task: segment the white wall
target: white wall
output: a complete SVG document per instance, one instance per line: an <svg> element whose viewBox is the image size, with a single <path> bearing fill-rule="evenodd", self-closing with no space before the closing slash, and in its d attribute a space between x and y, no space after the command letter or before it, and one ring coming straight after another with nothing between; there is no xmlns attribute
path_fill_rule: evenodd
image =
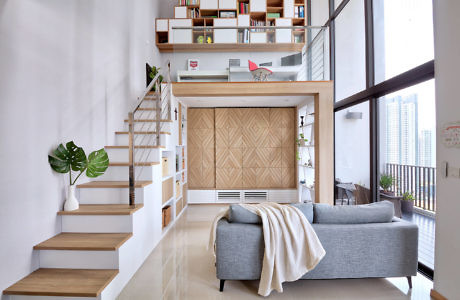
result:
<svg viewBox="0 0 460 300"><path fill-rule="evenodd" d="M460 148L445 148L442 143L441 132L442 125L448 122L460 120L460 105L458 89L458 73L460 69L460 62L458 54L460 53L460 37L458 33L460 26L460 20L457 15L460 10L460 2L453 0L449 1L434 1L435 43L436 102L437 136L437 167L440 171L441 161L448 161L451 166L460 167ZM437 198L435 250L435 272L434 289L449 299L458 299L460 292L460 287L458 283L458 271L460 267L458 256L460 252L460 235L458 234L460 206L458 193L460 182L458 178L450 178L446 179L439 175L437 179Z"/></svg>
<svg viewBox="0 0 460 300"><path fill-rule="evenodd" d="M1 0L0 5L0 162L2 168L0 188L0 291L26 275L39 266L37 255L32 249L34 245L53 236L61 230L61 220L56 214L62 207L68 178L52 172L47 161L47 154L61 142L72 140L89 151L113 142L115 130L122 127L122 121L134 99L141 94L145 85L145 62L160 63L160 57L154 45L154 19L158 10L158 1L144 0L102 0L98 1L60 0Z"/></svg>

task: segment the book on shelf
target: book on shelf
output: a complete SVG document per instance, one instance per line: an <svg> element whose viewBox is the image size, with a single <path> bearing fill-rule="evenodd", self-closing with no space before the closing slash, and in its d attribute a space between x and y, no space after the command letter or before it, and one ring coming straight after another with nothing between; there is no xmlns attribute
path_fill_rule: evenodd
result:
<svg viewBox="0 0 460 300"><path fill-rule="evenodd" d="M279 13L267 13L267 18L280 18L281 14Z"/></svg>
<svg viewBox="0 0 460 300"><path fill-rule="evenodd" d="M189 14L190 18L195 19L193 18L198 18L200 17L199 10L198 8L193 8L189 10Z"/></svg>
<svg viewBox="0 0 460 300"><path fill-rule="evenodd" d="M297 18L304 18L305 16L304 6L296 6L294 12L294 17Z"/></svg>
<svg viewBox="0 0 460 300"><path fill-rule="evenodd" d="M220 18L236 18L236 11L220 11Z"/></svg>
<svg viewBox="0 0 460 300"><path fill-rule="evenodd" d="M249 12L249 3L240 3L239 9L239 13L242 14L248 14Z"/></svg>
<svg viewBox="0 0 460 300"><path fill-rule="evenodd" d="M265 21L255 20L250 20L250 26L255 26L253 27L262 26L266 26L266 25ZM265 29L251 29L252 32L265 32Z"/></svg>
<svg viewBox="0 0 460 300"><path fill-rule="evenodd" d="M180 0L180 6L186 6L195 5L199 5L199 0Z"/></svg>
<svg viewBox="0 0 460 300"><path fill-rule="evenodd" d="M243 29L238 31L238 43L249 43L249 30L247 29Z"/></svg>

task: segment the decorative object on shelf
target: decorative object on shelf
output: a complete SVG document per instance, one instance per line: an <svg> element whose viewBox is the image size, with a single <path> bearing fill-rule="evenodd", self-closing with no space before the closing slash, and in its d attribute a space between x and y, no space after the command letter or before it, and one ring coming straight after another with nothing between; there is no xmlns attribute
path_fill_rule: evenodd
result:
<svg viewBox="0 0 460 300"><path fill-rule="evenodd" d="M199 60L197 59L188 59L188 71L195 71L199 70Z"/></svg>
<svg viewBox="0 0 460 300"><path fill-rule="evenodd" d="M304 116L300 116L301 120L301 123L300 127L303 127L304 125Z"/></svg>
<svg viewBox="0 0 460 300"><path fill-rule="evenodd" d="M389 174L381 174L379 183L381 188L383 189L383 193L390 196L394 196L394 192L390 191L391 186L392 187L394 180L394 178Z"/></svg>
<svg viewBox="0 0 460 300"><path fill-rule="evenodd" d="M200 44L204 44L204 37L205 36L201 35L197 37L197 43Z"/></svg>
<svg viewBox="0 0 460 300"><path fill-rule="evenodd" d="M250 71L253 77L254 81L268 81L268 77L273 73L272 71L266 68L262 67L260 67L252 61L248 60L249 68Z"/></svg>
<svg viewBox="0 0 460 300"><path fill-rule="evenodd" d="M236 18L236 11L220 11L220 18Z"/></svg>
<svg viewBox="0 0 460 300"><path fill-rule="evenodd" d="M411 193L407 192L406 192L402 194L401 209L403 213L411 214L413 213L414 201L415 201L414 197Z"/></svg>
<svg viewBox="0 0 460 300"><path fill-rule="evenodd" d="M95 178L104 174L109 164L109 159L105 150L101 149L93 152L87 157L82 147L75 146L75 142L71 141L65 144L67 145L60 144L53 152L54 156L48 155L48 160L50 165L53 170L59 173L69 173L69 184L68 195L64 207L64 211L71 211L79 208L79 203L75 196L75 184L82 174L86 171L86 176L90 178ZM76 178L72 181L72 171L80 172Z"/></svg>
<svg viewBox="0 0 460 300"><path fill-rule="evenodd" d="M213 42L212 38L209 36L207 38L207 44L212 44Z"/></svg>
<svg viewBox="0 0 460 300"><path fill-rule="evenodd" d="M177 116L178 112L176 107L174 110L175 115L175 119L177 122Z"/></svg>

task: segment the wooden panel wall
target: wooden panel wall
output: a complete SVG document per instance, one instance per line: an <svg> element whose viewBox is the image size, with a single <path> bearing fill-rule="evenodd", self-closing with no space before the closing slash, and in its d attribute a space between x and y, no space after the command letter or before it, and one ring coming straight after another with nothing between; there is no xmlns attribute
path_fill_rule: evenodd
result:
<svg viewBox="0 0 460 300"><path fill-rule="evenodd" d="M216 108L215 118L216 138L216 189L237 189L242 188L246 189L269 188L296 188L295 149L295 108Z"/></svg>
<svg viewBox="0 0 460 300"><path fill-rule="evenodd" d="M187 122L188 170L188 187L192 189L195 188L215 188L215 138L214 109L191 108L187 110Z"/></svg>

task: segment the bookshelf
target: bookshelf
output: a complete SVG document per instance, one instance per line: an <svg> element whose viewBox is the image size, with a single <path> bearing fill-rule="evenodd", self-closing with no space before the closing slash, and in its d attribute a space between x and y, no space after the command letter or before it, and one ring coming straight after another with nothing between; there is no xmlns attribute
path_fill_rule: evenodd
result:
<svg viewBox="0 0 460 300"><path fill-rule="evenodd" d="M178 4L174 8L174 19L156 18L156 44L161 52L186 51L190 52L197 51L245 51L249 50L258 51L284 51L301 50L306 40L306 30L280 29L275 28L282 26L303 26L307 25L306 0L178 0ZM234 27L257 26L273 26L273 29L262 30L258 29L218 29L227 26ZM206 29L171 29L180 26L185 27L202 26ZM267 43L271 45L264 48Z"/></svg>

